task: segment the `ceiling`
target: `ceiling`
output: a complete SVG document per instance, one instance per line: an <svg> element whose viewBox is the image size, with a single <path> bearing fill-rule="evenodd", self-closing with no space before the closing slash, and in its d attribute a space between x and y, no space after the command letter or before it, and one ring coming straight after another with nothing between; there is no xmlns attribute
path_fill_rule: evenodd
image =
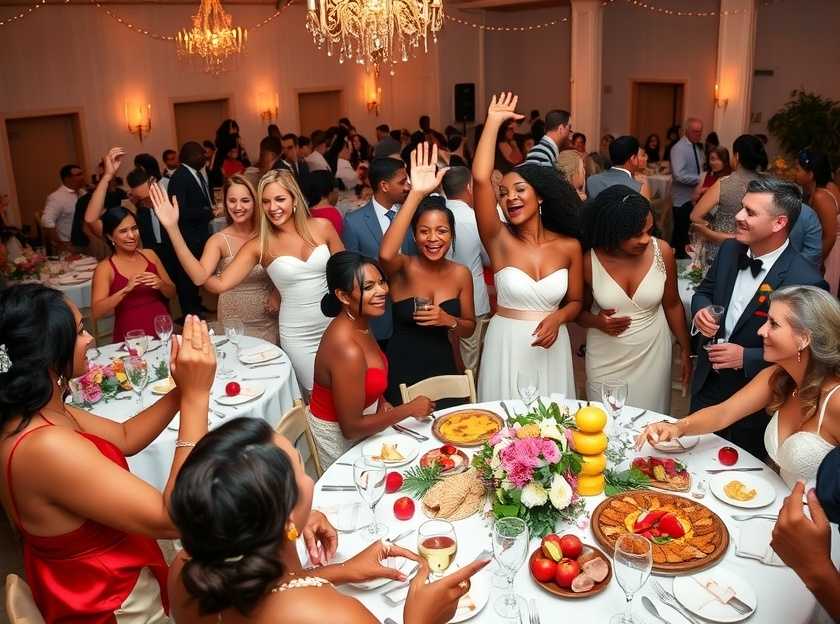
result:
<svg viewBox="0 0 840 624"><path fill-rule="evenodd" d="M485 9L497 11L515 11L565 6L569 6L569 0L445 0L444 6L451 6L460 9ZM125 5L140 4L172 4L197 5L200 0L99 0L101 4ZM223 4L230 5L273 5L283 4L288 0L223 0ZM33 4L33 0L0 0L0 6L19 7L27 7ZM87 0L74 0L74 4L81 6L87 4ZM295 0L295 4L305 6L305 0ZM57 3L53 0L48 0L48 4Z"/></svg>

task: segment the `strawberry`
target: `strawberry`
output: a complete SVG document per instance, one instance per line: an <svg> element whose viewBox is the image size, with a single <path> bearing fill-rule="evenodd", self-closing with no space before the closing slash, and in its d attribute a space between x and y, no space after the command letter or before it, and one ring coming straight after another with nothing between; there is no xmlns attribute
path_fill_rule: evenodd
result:
<svg viewBox="0 0 840 624"><path fill-rule="evenodd" d="M445 444L447 445L442 446L440 450L442 454L449 456L453 455L457 453L456 447L450 444Z"/></svg>
<svg viewBox="0 0 840 624"><path fill-rule="evenodd" d="M673 514L667 513L660 519L658 526L659 529L662 534L675 538L683 537L685 533L683 526Z"/></svg>

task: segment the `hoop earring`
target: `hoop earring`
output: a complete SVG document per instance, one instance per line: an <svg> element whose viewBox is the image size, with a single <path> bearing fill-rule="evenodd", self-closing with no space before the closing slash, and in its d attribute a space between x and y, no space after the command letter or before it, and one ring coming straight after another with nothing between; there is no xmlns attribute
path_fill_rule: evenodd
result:
<svg viewBox="0 0 840 624"><path fill-rule="evenodd" d="M346 315L351 321L355 321L356 319L346 308L344 311Z"/></svg>

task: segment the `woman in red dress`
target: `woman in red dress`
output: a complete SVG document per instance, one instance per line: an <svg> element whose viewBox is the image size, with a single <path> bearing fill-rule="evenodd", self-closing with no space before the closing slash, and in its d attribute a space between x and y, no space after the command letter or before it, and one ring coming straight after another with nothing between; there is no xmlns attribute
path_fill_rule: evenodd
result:
<svg viewBox="0 0 840 624"><path fill-rule="evenodd" d="M167 621L168 601L166 590L167 567L154 538L178 537L166 505L182 463L207 430L208 399L215 372L215 360L206 325L193 316L186 320L182 342L172 340L171 369L177 387L150 407L121 424L64 403L68 380L87 371L86 351L92 340L84 327L80 311L59 292L38 284L17 285L0 293L0 463L0 502L21 533L26 577L39 610L47 622L94 624ZM180 409L179 434L169 478L163 494L129 472L125 457L141 451L160 434Z"/></svg>
<svg viewBox="0 0 840 624"><path fill-rule="evenodd" d="M175 287L156 253L150 249L140 250L140 235L135 215L121 206L108 209L102 216L103 234L112 249L112 255L107 259L99 262L93 276L92 295L92 315L96 320L114 313L113 342L121 342L128 331L142 328L148 336L155 336L154 317L169 314L168 299L175 297Z"/></svg>
<svg viewBox="0 0 840 624"><path fill-rule="evenodd" d="M316 355L309 418L324 469L359 439L375 434L408 417L424 418L434 410L434 403L424 396L394 408L381 397L388 385L388 362L368 328L369 319L383 315L389 290L383 273L375 261L350 251L340 251L327 261L326 273L328 292L320 303L324 315L333 318L322 338Z"/></svg>

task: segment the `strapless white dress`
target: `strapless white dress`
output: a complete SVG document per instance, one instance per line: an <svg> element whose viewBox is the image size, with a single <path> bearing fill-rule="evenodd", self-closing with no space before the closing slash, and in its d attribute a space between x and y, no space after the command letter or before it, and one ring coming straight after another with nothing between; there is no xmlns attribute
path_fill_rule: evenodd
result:
<svg viewBox="0 0 840 624"><path fill-rule="evenodd" d="M525 320L509 318L496 314L490 321L486 335L481 361L478 394L481 402L518 398L517 372L522 369L538 371L539 377L539 392L542 397L554 393L563 393L569 398L576 398L571 348L568 331L565 325L560 326L556 342L548 349L530 346L534 339L533 333L540 321L536 318ZM550 314L558 309L567 291L568 283L568 269L560 269L537 281L519 268L508 266L498 271L495 276L498 306L514 310Z"/></svg>
<svg viewBox="0 0 840 624"><path fill-rule="evenodd" d="M826 407L831 397L840 386L840 384L831 389L824 400L819 413L816 432L799 431L789 435L779 446L778 418L778 411L773 414L765 431L764 440L766 449L770 458L779 467L780 475L787 485L792 488L799 479L806 484L806 488L814 487L819 467L826 455L835 447L819 435Z"/></svg>
<svg viewBox="0 0 840 624"><path fill-rule="evenodd" d="M312 390L315 357L323 334L331 319L322 314L320 304L323 297L327 292L326 265L331 254L327 245L323 244L315 248L306 261L293 256L278 256L265 269L281 296L281 303L279 313L279 344L289 357L300 386L308 395Z"/></svg>

